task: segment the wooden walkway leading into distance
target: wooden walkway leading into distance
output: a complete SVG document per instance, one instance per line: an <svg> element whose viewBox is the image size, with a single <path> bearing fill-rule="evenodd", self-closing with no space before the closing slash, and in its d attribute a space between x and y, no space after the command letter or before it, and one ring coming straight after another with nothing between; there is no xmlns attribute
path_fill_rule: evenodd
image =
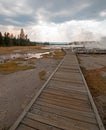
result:
<svg viewBox="0 0 106 130"><path fill-rule="evenodd" d="M83 76L78 64L75 54L72 54L70 50L68 50L66 55L64 58L53 73L42 87L38 94L34 97L28 106L27 106L22 114L10 129L11 130L105 130L94 103L91 95L89 91L86 83Z"/></svg>

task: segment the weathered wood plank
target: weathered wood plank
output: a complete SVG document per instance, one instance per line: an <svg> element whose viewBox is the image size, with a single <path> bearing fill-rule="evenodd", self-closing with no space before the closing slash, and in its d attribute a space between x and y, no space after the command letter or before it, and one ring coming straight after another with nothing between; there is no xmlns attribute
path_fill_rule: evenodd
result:
<svg viewBox="0 0 106 130"><path fill-rule="evenodd" d="M45 106L43 105L34 104L30 112L32 112L32 114L35 110L36 109L47 112L62 116L63 117L69 118L74 120L78 120L84 122L95 124L97 124L97 122L94 116L91 117L93 118L86 117L88 116L82 116L80 113L79 115L77 111L65 111L67 110L60 108L62 107L55 107L52 105Z"/></svg>
<svg viewBox="0 0 106 130"><path fill-rule="evenodd" d="M68 69L61 66L58 71L59 72L68 72L72 73L70 72L78 73L79 74L80 73L79 70L72 69Z"/></svg>
<svg viewBox="0 0 106 130"><path fill-rule="evenodd" d="M90 101L95 114L95 116L97 120L98 125L100 130L105 130L105 128L103 124L100 116L97 109L94 101L89 89L83 74L80 67L79 68L79 63L78 66L78 67L80 71L83 81L87 90L89 99ZM76 62L78 63L78 61L76 57L75 58Z"/></svg>
<svg viewBox="0 0 106 130"><path fill-rule="evenodd" d="M33 102L31 101L30 105L27 108L22 115L15 124L10 130L105 130L100 128L102 128L97 121L96 116L92 107L90 101L88 97L88 94L85 82L81 73L78 64L76 60L76 56L73 54L70 55L70 51L69 51L62 62L60 64L49 78L47 82L43 85L43 87L37 96L34 97Z"/></svg>
<svg viewBox="0 0 106 130"><path fill-rule="evenodd" d="M72 80L77 82L81 82L82 83L83 82L81 77L79 76L72 75L74 76L71 75L71 77L69 73L69 75L59 74L56 73L53 77L53 78L57 78L67 80Z"/></svg>
<svg viewBox="0 0 106 130"><path fill-rule="evenodd" d="M64 87L68 86L72 87L71 86L75 87L79 87L80 89L80 87L86 89L83 83L81 84L80 84L73 82L75 83L70 82L72 83L68 82L67 83L65 82L58 81L52 80L48 83L50 84L54 84L55 85L60 84L58 85L62 84Z"/></svg>
<svg viewBox="0 0 106 130"><path fill-rule="evenodd" d="M76 121L74 120L59 116L59 115L49 113L38 110L38 111L36 110L34 114L32 113L28 113L27 116L28 118L42 122L50 125L55 126L59 128L61 128L67 130L72 130L70 129L75 130L99 130L99 129L96 125L82 122L76 120Z"/></svg>
<svg viewBox="0 0 106 130"><path fill-rule="evenodd" d="M29 119L31 118L26 118L26 116L22 121L22 123L29 126L29 127L33 127L35 129L36 128L38 130L62 130L62 129L54 127L55 126L48 125L44 123L34 120Z"/></svg>
<svg viewBox="0 0 106 130"><path fill-rule="evenodd" d="M36 129L35 129L24 124L20 124L18 128L15 130L38 130Z"/></svg>
<svg viewBox="0 0 106 130"><path fill-rule="evenodd" d="M51 92L51 91L55 93L55 92L59 93L58 92L69 95L73 95L74 96L75 95L77 97L80 97L86 100L87 99L88 100L87 92L80 92L76 90L72 90L70 91L66 89L60 88L62 89L57 88L53 87L55 88L49 88L44 90L44 91ZM80 99L81 98L79 98L79 99Z"/></svg>
<svg viewBox="0 0 106 130"><path fill-rule="evenodd" d="M40 105L46 106L47 107L51 107L55 109L56 108L61 110L62 112L65 111L69 113L74 113L78 115L79 115L90 118L95 118L95 114L92 112L87 112L73 109L66 108L61 106L58 106L54 104L50 104L45 102L40 101L35 103L34 102L33 106L37 104Z"/></svg>
<svg viewBox="0 0 106 130"><path fill-rule="evenodd" d="M42 98L53 99L57 98L56 99L61 101L61 100L67 103L71 103L70 102L75 104L73 105L82 105L87 108L89 108L90 105L91 107L91 105L89 101L87 102L83 100L81 100L77 98L72 98L74 97L70 98L64 95L60 95L59 93L59 95L54 93L50 93L44 92L46 93L41 93L43 94L39 97Z"/></svg>
<svg viewBox="0 0 106 130"><path fill-rule="evenodd" d="M59 88L60 90L63 89L70 91L71 91L74 90L72 91L84 92L84 93L87 92L85 88L83 87L71 86L72 85L68 86L66 82L66 86L64 86L61 82L60 86L59 84L54 85L50 84L50 86L48 83L48 87L53 89L54 88Z"/></svg>
<svg viewBox="0 0 106 130"><path fill-rule="evenodd" d="M80 92L87 92L85 88L83 87L79 87L71 85L70 85L66 83L66 85L62 84L65 82L61 83L54 84L52 83L48 84L48 86L46 87L51 88L59 88L61 91L61 88L69 91L74 90L76 90Z"/></svg>
<svg viewBox="0 0 106 130"><path fill-rule="evenodd" d="M76 65L74 66L73 67L71 63L69 63L66 65L65 61L60 67L59 69L63 68L66 69L74 70L78 70L78 67Z"/></svg>
<svg viewBox="0 0 106 130"><path fill-rule="evenodd" d="M48 94L42 94L39 99L40 100L45 100L43 101L47 100L48 101L49 100L50 101L63 103L65 105L72 106L73 105L75 107L79 107L81 109L87 111L85 110L89 111L92 111L92 109L91 105L86 104L88 103L82 102L79 100L72 99L68 99L64 97L58 96L54 95L56 96Z"/></svg>
<svg viewBox="0 0 106 130"><path fill-rule="evenodd" d="M78 77L82 79L81 75L80 74L80 73L71 72L70 74L70 71L59 71L59 70L54 74L57 75L55 74L60 75L61 75L61 74L66 76L69 77L69 76L72 77Z"/></svg>
<svg viewBox="0 0 106 130"><path fill-rule="evenodd" d="M63 58L61 61L53 72L44 84L38 92L33 98L31 101L26 107L22 113L15 122L10 128L9 130L15 130L19 124L26 114L33 104L37 99L44 89L45 87L46 89L46 86L49 82L52 77L61 65L64 60Z"/></svg>
<svg viewBox="0 0 106 130"><path fill-rule="evenodd" d="M84 83L81 81L79 81L75 80L77 81L74 80L66 79L58 77L52 77L51 81L52 80L61 81L62 82L66 82L67 84L67 82L71 83L82 84Z"/></svg>
<svg viewBox="0 0 106 130"><path fill-rule="evenodd" d="M58 99L42 98L39 98L37 101L37 102L42 101L47 103L52 104L59 106L66 107L64 108L74 109L82 111L92 112L92 109L84 107L84 106L77 105L73 103L68 103L64 101L62 101Z"/></svg>

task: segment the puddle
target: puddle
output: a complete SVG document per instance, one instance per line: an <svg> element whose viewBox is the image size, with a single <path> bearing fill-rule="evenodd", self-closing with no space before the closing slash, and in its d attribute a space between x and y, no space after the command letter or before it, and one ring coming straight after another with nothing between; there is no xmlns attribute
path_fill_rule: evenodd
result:
<svg viewBox="0 0 106 130"><path fill-rule="evenodd" d="M34 53L20 54L18 53L14 54L10 54L0 55L0 64L3 63L5 62L3 61L13 60L19 58L25 59L38 58L36 59L42 58L44 54L48 54L51 52L45 52L41 53Z"/></svg>
<svg viewBox="0 0 106 130"><path fill-rule="evenodd" d="M37 58L38 58L38 59L43 57L44 54L49 54L51 52L43 52L45 53L41 53L31 54L32 53L27 54L27 58L25 59Z"/></svg>

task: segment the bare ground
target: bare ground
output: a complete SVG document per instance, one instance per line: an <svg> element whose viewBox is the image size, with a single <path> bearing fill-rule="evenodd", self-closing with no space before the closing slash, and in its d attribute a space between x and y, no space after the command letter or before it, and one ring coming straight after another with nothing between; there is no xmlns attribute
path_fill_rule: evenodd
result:
<svg viewBox="0 0 106 130"><path fill-rule="evenodd" d="M0 74L0 130L8 129L14 122L21 113L25 107L31 100L33 97L39 90L42 86L44 84L45 80L41 80L39 76L39 72L44 71L46 72L46 77L43 79L47 79L49 76L53 71L59 63L61 59L47 58L44 58L40 59L31 59L30 63L31 62L35 67L36 68L27 70L23 71L20 71L12 73L6 75ZM39 52L39 50L36 51ZM41 53L41 50L40 51Z"/></svg>
<svg viewBox="0 0 106 130"><path fill-rule="evenodd" d="M94 100L99 112L103 122L106 128L106 55L102 55L96 54L97 55L92 54L92 55L81 54L79 55L78 56L79 62L83 72L88 85L93 96Z"/></svg>

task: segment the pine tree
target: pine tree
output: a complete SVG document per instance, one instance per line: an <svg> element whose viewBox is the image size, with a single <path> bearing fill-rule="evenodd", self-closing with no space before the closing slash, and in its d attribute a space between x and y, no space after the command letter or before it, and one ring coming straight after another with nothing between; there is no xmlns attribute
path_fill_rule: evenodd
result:
<svg viewBox="0 0 106 130"><path fill-rule="evenodd" d="M0 34L0 46L3 46L3 37L1 31Z"/></svg>

